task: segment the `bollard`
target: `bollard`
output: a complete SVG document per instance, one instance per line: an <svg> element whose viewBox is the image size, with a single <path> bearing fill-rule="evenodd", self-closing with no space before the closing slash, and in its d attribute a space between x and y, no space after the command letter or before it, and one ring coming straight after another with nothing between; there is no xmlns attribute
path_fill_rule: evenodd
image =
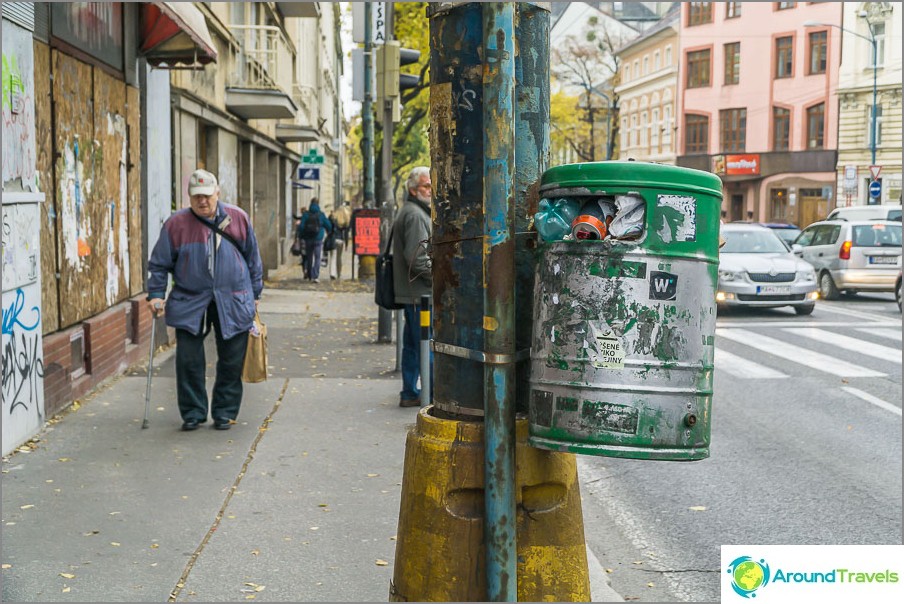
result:
<svg viewBox="0 0 904 604"><path fill-rule="evenodd" d="M431 377L432 369L430 343L430 325L431 321L430 312L430 297L426 295L421 296L420 313L420 318L421 336L420 347L421 407L424 407L430 404L432 396L431 391L432 382Z"/></svg>

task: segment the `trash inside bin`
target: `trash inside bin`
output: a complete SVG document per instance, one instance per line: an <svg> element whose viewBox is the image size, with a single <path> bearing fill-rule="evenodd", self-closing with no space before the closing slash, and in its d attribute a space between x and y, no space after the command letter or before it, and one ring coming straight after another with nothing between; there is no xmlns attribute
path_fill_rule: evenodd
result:
<svg viewBox="0 0 904 604"><path fill-rule="evenodd" d="M638 162L604 162L560 166L543 173L540 193L545 199L570 199L581 203L582 213L590 202L611 201L617 210L608 225L604 214L605 235L598 239L580 239L571 235L540 245L534 298L529 411L529 443L535 447L585 454L656 460L699 460L709 456L719 224L722 181L711 173L671 166Z"/></svg>

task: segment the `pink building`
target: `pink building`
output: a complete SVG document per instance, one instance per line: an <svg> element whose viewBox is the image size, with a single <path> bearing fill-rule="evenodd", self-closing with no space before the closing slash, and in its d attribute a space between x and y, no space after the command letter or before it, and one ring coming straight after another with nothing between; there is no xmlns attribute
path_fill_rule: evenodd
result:
<svg viewBox="0 0 904 604"><path fill-rule="evenodd" d="M719 173L724 183L723 217L727 220L751 220L767 222L791 222L803 226L825 217L834 206L838 111L837 91L841 46L839 29L826 26L803 26L807 22L840 24L842 4L831 2L684 2L681 9L679 44L678 125L678 165Z"/></svg>

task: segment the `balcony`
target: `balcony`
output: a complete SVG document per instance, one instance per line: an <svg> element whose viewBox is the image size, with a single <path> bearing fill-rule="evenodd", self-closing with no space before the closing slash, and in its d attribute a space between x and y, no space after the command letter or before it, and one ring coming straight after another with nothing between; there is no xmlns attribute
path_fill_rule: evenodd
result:
<svg viewBox="0 0 904 604"><path fill-rule="evenodd" d="M245 119L270 119L295 118L298 108L291 96L280 86L280 82L291 81L292 77L293 50L279 27L269 26L231 25L230 28L239 41L239 48L235 56L234 70L230 75L226 90L226 105L229 111Z"/></svg>
<svg viewBox="0 0 904 604"><path fill-rule="evenodd" d="M295 2L290 1L286 2L276 2L279 9L285 17L302 18L316 18L320 16L320 8L318 2Z"/></svg>
<svg viewBox="0 0 904 604"><path fill-rule="evenodd" d="M295 82L292 89L292 97L299 109L295 123L283 123L277 124L276 133L276 138L283 142L315 142L320 140L320 132L318 127L314 125L315 107L317 93L316 89L310 86L300 84Z"/></svg>

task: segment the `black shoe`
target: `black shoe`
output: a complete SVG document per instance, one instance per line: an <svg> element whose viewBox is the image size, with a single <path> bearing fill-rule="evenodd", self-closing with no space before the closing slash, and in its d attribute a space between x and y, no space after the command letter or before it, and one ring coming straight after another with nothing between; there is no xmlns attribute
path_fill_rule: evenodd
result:
<svg viewBox="0 0 904 604"><path fill-rule="evenodd" d="M418 398L411 399L407 398L401 398L399 404L400 407L416 407L420 406L420 399Z"/></svg>
<svg viewBox="0 0 904 604"><path fill-rule="evenodd" d="M231 428L232 422L231 420L214 420L214 429L219 430L228 430Z"/></svg>
<svg viewBox="0 0 904 604"><path fill-rule="evenodd" d="M200 422L197 420L187 420L183 422L181 430L184 431L191 431L199 429Z"/></svg>

